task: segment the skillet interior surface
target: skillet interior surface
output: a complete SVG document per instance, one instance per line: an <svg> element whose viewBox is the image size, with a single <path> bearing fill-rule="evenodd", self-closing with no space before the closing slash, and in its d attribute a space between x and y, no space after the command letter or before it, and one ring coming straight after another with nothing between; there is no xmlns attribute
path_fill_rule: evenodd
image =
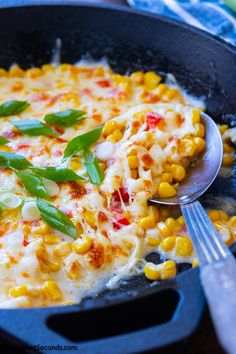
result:
<svg viewBox="0 0 236 354"><path fill-rule="evenodd" d="M1 30L0 35L1 50L0 57L0 67L8 68L12 63L17 63L24 68L41 65L51 61L53 49L58 38L61 38L61 61L73 63L84 57L99 59L105 56L114 70L123 73L139 70L151 70L174 74L179 84L194 95L205 99L207 112L219 122L229 122L236 125L236 49L200 31L182 24L155 16L144 15L114 7L80 5L76 6L62 5L46 6L44 1L44 7L31 6L0 9ZM78 343L79 353L92 353L96 347L96 353L122 353L147 351L184 338L194 330L200 318L204 305L204 300L196 269L184 272L173 279L162 284L151 284L142 276L136 276L122 282L118 288L110 291L105 290L97 296L85 300L82 304L67 307L29 310L1 310L0 323L4 339L15 337L30 345L42 343L50 345ZM220 207L231 213L236 212L235 190L236 182L234 173L227 178L219 177L203 199L206 206L212 205ZM149 259L159 260L158 255L150 255ZM189 266L181 265L179 270L185 270Z"/></svg>

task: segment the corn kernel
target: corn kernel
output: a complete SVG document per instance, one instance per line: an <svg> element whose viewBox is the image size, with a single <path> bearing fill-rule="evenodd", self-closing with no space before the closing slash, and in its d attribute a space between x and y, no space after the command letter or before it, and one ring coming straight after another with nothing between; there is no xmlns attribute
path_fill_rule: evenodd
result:
<svg viewBox="0 0 236 354"><path fill-rule="evenodd" d="M171 197L176 195L176 191L174 187L172 186L167 182L161 182L158 188L158 193L160 197L167 198Z"/></svg>
<svg viewBox="0 0 236 354"><path fill-rule="evenodd" d="M163 84L159 84L155 90L155 93L158 94L156 95L160 97L163 96L164 93L168 90L168 86L166 84L162 83Z"/></svg>
<svg viewBox="0 0 236 354"><path fill-rule="evenodd" d="M138 155L137 154L137 149L133 148L127 153L127 157L134 156Z"/></svg>
<svg viewBox="0 0 236 354"><path fill-rule="evenodd" d="M200 111L198 109L194 109L193 111L192 109L192 122L194 126L196 123L200 123Z"/></svg>
<svg viewBox="0 0 236 354"><path fill-rule="evenodd" d="M12 91L14 92L21 91L22 90L24 86L23 82L19 81L17 83L16 81L12 87Z"/></svg>
<svg viewBox="0 0 236 354"><path fill-rule="evenodd" d="M54 234L47 234L49 235L45 235L44 238L44 242L47 244L52 244L50 245L57 244L61 241L61 239L60 235Z"/></svg>
<svg viewBox="0 0 236 354"><path fill-rule="evenodd" d="M202 138L198 137L196 137L195 136L194 141L196 145L196 149L195 152L198 153L202 152L205 148L205 142Z"/></svg>
<svg viewBox="0 0 236 354"><path fill-rule="evenodd" d="M118 128L119 128L119 126L117 122L113 120L109 120L111 121L106 122L104 126L102 134L105 138L109 135L115 130Z"/></svg>
<svg viewBox="0 0 236 354"><path fill-rule="evenodd" d="M199 123L198 123L194 125L195 131L196 136L203 138L205 135L205 128L203 124Z"/></svg>
<svg viewBox="0 0 236 354"><path fill-rule="evenodd" d="M167 182L171 184L173 182L173 178L171 173L165 172L163 173L162 174L160 178L162 182Z"/></svg>
<svg viewBox="0 0 236 354"><path fill-rule="evenodd" d="M138 170L137 169L133 169L132 171L131 169L131 176L133 179L137 179L138 177Z"/></svg>
<svg viewBox="0 0 236 354"><path fill-rule="evenodd" d="M194 139L190 139L184 138L186 139L182 139L179 144L179 152L183 154L183 156L193 156L195 154L196 150L197 147L195 142Z"/></svg>
<svg viewBox="0 0 236 354"><path fill-rule="evenodd" d="M193 268L197 267L199 264L198 260L196 259L194 259L192 265Z"/></svg>
<svg viewBox="0 0 236 354"><path fill-rule="evenodd" d="M5 69L1 68L0 69L0 77L7 77L8 75L7 71Z"/></svg>
<svg viewBox="0 0 236 354"><path fill-rule="evenodd" d="M78 261L74 261L69 265L69 269L67 271L67 275L69 279L73 280L77 280L79 277L79 269L80 265Z"/></svg>
<svg viewBox="0 0 236 354"><path fill-rule="evenodd" d="M5 146L4 144L4 146L0 146L0 151L9 152L13 151L12 150L9 146Z"/></svg>
<svg viewBox="0 0 236 354"><path fill-rule="evenodd" d="M50 280L44 283L41 289L42 292L45 298L49 299L52 301L58 301L62 299L62 294L60 289L56 283L54 281Z"/></svg>
<svg viewBox="0 0 236 354"><path fill-rule="evenodd" d="M123 85L129 84L130 80L130 78L129 77L117 74L113 74L112 76L112 80L118 85L124 86Z"/></svg>
<svg viewBox="0 0 236 354"><path fill-rule="evenodd" d="M16 65L17 66L12 66L9 71L9 77L22 77L24 76L24 72L20 67Z"/></svg>
<svg viewBox="0 0 236 354"><path fill-rule="evenodd" d="M48 267L51 272L55 272L59 270L60 268L60 263L56 260L52 261L51 260L48 264Z"/></svg>
<svg viewBox="0 0 236 354"><path fill-rule="evenodd" d="M77 222L76 225L77 235L81 235L83 232L83 228L80 222Z"/></svg>
<svg viewBox="0 0 236 354"><path fill-rule="evenodd" d="M224 212L221 210L220 212L221 220L226 221L228 221L230 219L229 215L225 212Z"/></svg>
<svg viewBox="0 0 236 354"><path fill-rule="evenodd" d="M223 133L230 127L228 125L224 124L222 125L220 125L219 130L221 134L225 134Z"/></svg>
<svg viewBox="0 0 236 354"><path fill-rule="evenodd" d="M222 165L226 167L227 167L232 165L234 161L234 156L232 155L226 154L223 156Z"/></svg>
<svg viewBox="0 0 236 354"><path fill-rule="evenodd" d="M102 173L104 173L104 172L106 169L106 163L100 162L99 161L99 166Z"/></svg>
<svg viewBox="0 0 236 354"><path fill-rule="evenodd" d="M170 173L171 165L169 162L165 162L163 166L165 172L166 172Z"/></svg>
<svg viewBox="0 0 236 354"><path fill-rule="evenodd" d="M159 245L160 241L159 239L151 236L148 236L146 239L147 244L152 247L157 247Z"/></svg>
<svg viewBox="0 0 236 354"><path fill-rule="evenodd" d="M173 233L179 231L180 227L179 223L174 218L170 217L166 219L165 222L167 226Z"/></svg>
<svg viewBox="0 0 236 354"><path fill-rule="evenodd" d="M105 72L103 67L101 66L99 66L95 68L94 72L94 76L96 77L100 77L104 76Z"/></svg>
<svg viewBox="0 0 236 354"><path fill-rule="evenodd" d="M130 77L132 81L136 83L137 84L142 84L144 80L144 73L140 71L136 71L138 72L133 72Z"/></svg>
<svg viewBox="0 0 236 354"><path fill-rule="evenodd" d="M184 167L180 166L182 165L172 164L171 167L171 173L175 181L179 181L178 182L183 180L184 179L186 174L185 171Z"/></svg>
<svg viewBox="0 0 236 354"><path fill-rule="evenodd" d="M62 243L55 247L55 249L53 251L54 255L60 257L66 257L70 252L71 254L72 248L72 247L70 243L68 242L62 242Z"/></svg>
<svg viewBox="0 0 236 354"><path fill-rule="evenodd" d="M46 259L47 261L48 255L48 254L45 246L43 242L41 243L40 243L37 250L36 249L36 253L37 257L45 261Z"/></svg>
<svg viewBox="0 0 236 354"><path fill-rule="evenodd" d="M173 236L165 238L160 244L160 247L166 252L167 252L174 248L176 241L176 237L174 236Z"/></svg>
<svg viewBox="0 0 236 354"><path fill-rule="evenodd" d="M184 226L185 224L185 220L183 215L181 215L177 220L180 225L180 226Z"/></svg>
<svg viewBox="0 0 236 354"><path fill-rule="evenodd" d="M73 301L69 300L67 301L66 301L62 304L65 306L69 306L74 304Z"/></svg>
<svg viewBox="0 0 236 354"><path fill-rule="evenodd" d="M228 214L220 210L211 210L208 214L208 215L211 220L211 221L215 222L216 221L228 221L229 219L229 218Z"/></svg>
<svg viewBox="0 0 236 354"><path fill-rule="evenodd" d="M159 218L159 209L155 206L149 206L149 211L151 216L152 214L153 218L154 216L155 222L158 222Z"/></svg>
<svg viewBox="0 0 236 354"><path fill-rule="evenodd" d="M163 280L168 279L176 275L177 269L176 271L176 266L174 262L175 261L168 260L162 264L161 273L161 279Z"/></svg>
<svg viewBox="0 0 236 354"><path fill-rule="evenodd" d="M208 215L211 220L212 221L214 222L219 220L221 219L221 215L219 210L211 210L208 214Z"/></svg>
<svg viewBox="0 0 236 354"><path fill-rule="evenodd" d="M70 162L70 167L71 169L76 171L77 170L81 168L82 166L82 165L81 161L77 158L72 158Z"/></svg>
<svg viewBox="0 0 236 354"><path fill-rule="evenodd" d="M24 234L24 235L28 236L29 235L31 231L31 227L29 225L25 224L24 224L21 229Z"/></svg>
<svg viewBox="0 0 236 354"><path fill-rule="evenodd" d="M79 238L75 241L74 242L72 246L74 251L79 254L82 254L87 252L90 248L92 244L92 241L87 235L83 234L79 236L81 237Z"/></svg>
<svg viewBox="0 0 236 354"><path fill-rule="evenodd" d="M138 167L138 160L137 156L132 156L128 157L128 164L131 169L134 169Z"/></svg>
<svg viewBox="0 0 236 354"><path fill-rule="evenodd" d="M71 69L72 65L67 63L62 63L60 66L60 70L63 71L67 71Z"/></svg>
<svg viewBox="0 0 236 354"><path fill-rule="evenodd" d="M157 226L161 233L164 237L167 237L171 235L171 231L165 223L165 222L162 221L158 223Z"/></svg>
<svg viewBox="0 0 236 354"><path fill-rule="evenodd" d="M42 66L42 70L45 74L46 73L50 71L54 71L55 69L56 68L52 65L50 64L46 64Z"/></svg>
<svg viewBox="0 0 236 354"><path fill-rule="evenodd" d="M24 296L28 295L28 289L26 284L22 284L24 285L20 285L16 287L10 289L9 294L11 297L15 298L17 297Z"/></svg>
<svg viewBox="0 0 236 354"><path fill-rule="evenodd" d="M176 88L171 88L166 91L168 92L165 92L165 96L167 99L171 99L176 98L179 94L179 90Z"/></svg>
<svg viewBox="0 0 236 354"><path fill-rule="evenodd" d="M236 216L232 216L229 220L229 225L235 227L236 225Z"/></svg>
<svg viewBox="0 0 236 354"><path fill-rule="evenodd" d="M225 155L226 154L233 154L234 153L234 149L233 146L229 145L231 144L225 143L223 145Z"/></svg>
<svg viewBox="0 0 236 354"><path fill-rule="evenodd" d="M31 228L32 235L33 234L35 234L44 235L50 232L50 228L48 224L46 222L42 221L40 221L39 225L35 227Z"/></svg>
<svg viewBox="0 0 236 354"><path fill-rule="evenodd" d="M161 81L161 77L154 72L148 72L144 74L144 84L148 90L152 90L155 89L160 82Z"/></svg>
<svg viewBox="0 0 236 354"><path fill-rule="evenodd" d="M155 217L152 215L148 215L150 216L145 217L141 219L140 218L139 224L141 228L146 229L153 228L155 225Z"/></svg>
<svg viewBox="0 0 236 354"><path fill-rule="evenodd" d="M96 225L96 219L95 215L93 211L85 211L84 214L85 221L89 224L90 227L94 228Z"/></svg>
<svg viewBox="0 0 236 354"><path fill-rule="evenodd" d="M30 78L36 78L40 76L41 74L42 76L42 72L40 68L33 68L26 70L26 76Z"/></svg>
<svg viewBox="0 0 236 354"><path fill-rule="evenodd" d="M183 257L190 256L193 250L193 247L190 239L185 237L177 237L176 241L176 245L175 250L176 255Z"/></svg>
<svg viewBox="0 0 236 354"><path fill-rule="evenodd" d="M144 273L146 277L150 280L154 280L153 281L157 280L161 278L161 273L160 266L155 264L151 262L148 262L144 267Z"/></svg>
<svg viewBox="0 0 236 354"><path fill-rule="evenodd" d="M116 143L121 140L122 136L123 136L120 130L121 129L117 129L113 131L113 133L107 136L106 140L110 141L114 143Z"/></svg>

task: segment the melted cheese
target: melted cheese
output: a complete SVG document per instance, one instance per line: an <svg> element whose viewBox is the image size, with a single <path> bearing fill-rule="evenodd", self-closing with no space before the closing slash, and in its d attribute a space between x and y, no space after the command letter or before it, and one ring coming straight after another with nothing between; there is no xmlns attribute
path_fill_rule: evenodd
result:
<svg viewBox="0 0 236 354"><path fill-rule="evenodd" d="M37 75L31 70L18 74L0 77L0 104L13 99L28 101L32 106L20 114L1 119L0 134L8 138L11 142L0 150L13 152L23 155L35 166L61 166L64 149L70 140L112 119L122 128L122 138L114 144L113 156L105 162L104 180L100 186L95 186L89 181L80 156L74 157L65 163L77 173L86 177L86 182L75 182L59 183L59 194L49 201L68 215L71 219L92 241L92 247L84 254L79 254L72 250L66 256L56 257L54 251L58 244L46 243L46 235L55 234L60 239L59 244L63 242L74 243L73 239L47 226L42 220L31 222L22 220L21 206L14 210L4 210L1 217L0 236L0 306L8 308L15 307L46 306L78 302L86 295L96 292L107 282L109 287L114 286L119 279L134 272L136 265L148 253L153 250L146 243L147 232L140 227L140 219L148 214L147 199L156 192L165 163L169 161L179 163L183 157L178 150L179 143L183 137L195 134L195 128L192 122L192 110L197 103L180 91L170 99L168 95L157 96L155 89L147 89L144 84L138 84L130 78L115 75L108 66L79 64L79 66L64 65L60 66L44 66ZM20 134L13 127L10 120L35 119L43 121L44 115L68 109L79 109L86 112L87 118L82 123L60 130L60 138L42 136L34 137ZM0 175L1 195L6 190L15 193L23 199L30 197L13 172L7 169L2 169ZM55 281L61 293L61 298L55 300L42 291L44 284L50 280ZM164 118L165 122L164 128L147 129L147 113L153 113ZM138 178L134 178L128 162L128 154L135 147L139 164L137 170ZM120 201L114 206L114 195L121 187L125 188L130 198L129 202ZM27 288L26 294L12 296L11 289L25 284ZM129 214L129 225L114 226L114 221ZM85 218L85 211L91 211L95 218L95 226L89 225ZM91 148L94 152L105 139L103 135ZM78 270L71 277L70 272L77 266ZM58 269L53 269L52 263L59 264ZM146 165L151 161L149 169ZM184 260L192 261L191 257ZM174 254L167 255L174 258Z"/></svg>

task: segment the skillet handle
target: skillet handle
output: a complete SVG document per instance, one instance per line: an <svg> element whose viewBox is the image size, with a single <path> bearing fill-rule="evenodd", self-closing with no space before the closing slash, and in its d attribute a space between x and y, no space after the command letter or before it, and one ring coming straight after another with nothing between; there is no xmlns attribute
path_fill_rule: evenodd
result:
<svg viewBox="0 0 236 354"><path fill-rule="evenodd" d="M151 287L137 300L134 292L131 302L115 302L117 294L121 298L120 289L115 293L111 293L113 305L105 307L106 315L103 310L89 309L84 312L94 311L93 320L86 320L89 313L85 313L84 320L81 321L81 308L75 305L66 307L40 309L12 310L0 310L0 327L4 332L3 337L6 341L6 333L10 344L15 337L15 344L24 343L23 349L26 353L26 345L36 349L41 353L48 353L47 347L52 346L65 348L67 345L70 353L89 354L93 353L102 354L110 354L139 353L157 349L175 342L184 340L193 333L199 322L204 308L205 302L198 275L198 268L191 271L185 271L170 281ZM52 319L56 323L60 323L69 331L74 331L73 341L52 329L48 325ZM80 340L79 332L86 331L86 326L82 325L87 321L87 329L91 323L90 333L100 331L100 327L106 326L103 336ZM110 327L115 327L117 322L120 322L119 331L108 334ZM177 307L173 306L173 311L170 312L172 297L176 299ZM137 314L141 318L140 327L134 326L138 321ZM58 349L52 352L56 354L67 352ZM171 297L167 297L166 291L171 291ZM162 311L163 318L158 320ZM169 311L169 317L164 316ZM119 314L116 318L113 314ZM152 305L148 306L151 300Z"/></svg>
<svg viewBox="0 0 236 354"><path fill-rule="evenodd" d="M68 346L69 353L78 354L78 345L68 340L52 330L47 325L47 319L53 314L62 313L63 307L58 308L54 308L18 309L0 309L0 349L2 349L2 341L7 352L14 352L15 347L22 349L24 353L44 353L46 354L51 350L56 354L65 353L61 348ZM68 313L72 311L72 306L68 306L65 311ZM54 347L54 349L50 349L50 348Z"/></svg>

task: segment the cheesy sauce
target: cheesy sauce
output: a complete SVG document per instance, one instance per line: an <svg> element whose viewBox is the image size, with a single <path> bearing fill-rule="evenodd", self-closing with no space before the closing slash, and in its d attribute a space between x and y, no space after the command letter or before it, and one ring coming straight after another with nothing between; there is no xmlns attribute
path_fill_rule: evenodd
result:
<svg viewBox="0 0 236 354"><path fill-rule="evenodd" d="M0 227L0 307L30 307L72 304L80 301L85 296L95 292L105 285L114 286L123 277L134 273L138 262L151 252L160 252L164 259L177 259L181 262L194 262L193 249L182 217L172 218L170 209L148 206L147 199L156 194L174 194L184 176L189 162L204 149L204 127L200 122L200 105L177 87L170 87L154 72L136 72L127 77L116 74L106 65L85 64L75 65L64 64L56 66L49 65L24 71L16 66L7 71L0 70L0 105L12 100L27 101L30 105L20 113L1 118L0 135L9 140L7 144L0 146L0 151L14 153L25 157L35 167L65 166L85 179L80 181L60 182L42 180L51 197L47 202L62 211L75 225L77 233L74 238L49 225L35 207L36 196L29 193L14 170L2 165L0 176L0 203L2 207ZM84 111L85 119L69 127L53 126L59 136L30 135L18 130L12 122L32 119L43 122L46 115L65 111L69 109ZM90 131L99 126L103 127L101 135L89 148L96 156L103 177L98 185L91 182L83 160L83 151L63 159L65 148L72 139ZM158 276L145 272L150 280L165 279L176 274L175 262L169 261L158 266ZM225 219L224 231L221 232L229 243L233 243L234 235L226 224L230 218L222 214L218 214L218 221ZM9 193L21 201L14 207L3 205ZM27 216L27 205L35 208L33 216Z"/></svg>

